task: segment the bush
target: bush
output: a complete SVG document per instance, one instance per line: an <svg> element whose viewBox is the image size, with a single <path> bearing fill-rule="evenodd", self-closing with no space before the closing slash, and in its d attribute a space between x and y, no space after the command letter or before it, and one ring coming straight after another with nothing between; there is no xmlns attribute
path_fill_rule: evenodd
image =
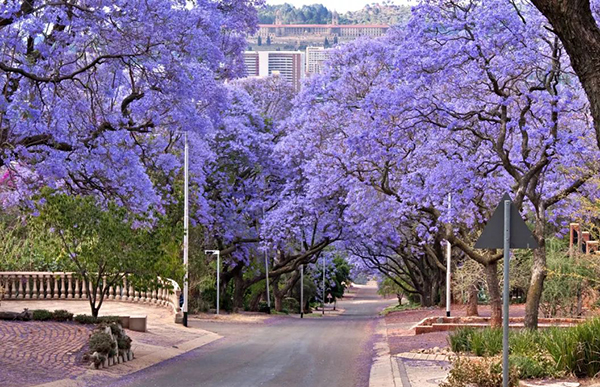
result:
<svg viewBox="0 0 600 387"><path fill-rule="evenodd" d="M120 321L119 316L106 316L96 317L89 315L82 314L74 316L73 320L79 323L84 324L91 324L104 323L108 324L113 323L119 323Z"/></svg>
<svg viewBox="0 0 600 387"><path fill-rule="evenodd" d="M131 347L131 343L132 341L130 337L126 335L124 335L124 336L117 339L118 343L118 349L121 350L128 351Z"/></svg>
<svg viewBox="0 0 600 387"><path fill-rule="evenodd" d="M483 328L485 329L476 331L471 337L471 349L474 354L478 356L494 356L500 354L502 351L502 339L503 335L501 329Z"/></svg>
<svg viewBox="0 0 600 387"><path fill-rule="evenodd" d="M459 328L448 336L448 342L453 352L458 353L466 353L471 352L471 338L476 329L468 327Z"/></svg>
<svg viewBox="0 0 600 387"><path fill-rule="evenodd" d="M32 313L32 319L35 321L47 321L52 319L52 312L48 311L49 310L37 309L39 310L34 310L30 313Z"/></svg>
<svg viewBox="0 0 600 387"><path fill-rule="evenodd" d="M520 379L542 378L547 377L557 377L561 375L555 368L554 362L540 354L536 355L511 355L509 359L509 364L516 369Z"/></svg>
<svg viewBox="0 0 600 387"><path fill-rule="evenodd" d="M55 310L52 314L52 319L55 321L60 321L58 322L65 321L72 321L73 319L73 314L69 312L66 310Z"/></svg>
<svg viewBox="0 0 600 387"><path fill-rule="evenodd" d="M283 300L282 305L282 309L286 309L288 311L292 313L300 313L300 306L299 301L292 297L288 297Z"/></svg>
<svg viewBox="0 0 600 387"><path fill-rule="evenodd" d="M453 367L450 371L447 380L441 383L440 387L502 387L502 362L500 358L495 357L493 358L486 358L474 360L459 358L453 362ZM509 386L513 387L518 385L518 378L517 371L514 367L510 367L509 372Z"/></svg>
<svg viewBox="0 0 600 387"><path fill-rule="evenodd" d="M106 324L113 323L120 323L120 317L118 316L102 316L97 319L99 323L108 323Z"/></svg>
<svg viewBox="0 0 600 387"><path fill-rule="evenodd" d="M73 320L81 324L95 324L98 322L98 318L95 317L90 315L80 314L74 316Z"/></svg>
<svg viewBox="0 0 600 387"><path fill-rule="evenodd" d="M546 375L573 374L579 377L593 377L600 373L600 319L593 319L574 327L564 328L553 328L541 331L534 331L524 330L511 332L509 337L510 351L520 375L524 378ZM500 353L502 349L502 330L489 329L477 330L466 328L458 330L450 335L448 340L453 352L473 353L479 356L493 356Z"/></svg>
<svg viewBox="0 0 600 387"><path fill-rule="evenodd" d="M90 337L89 349L90 348L90 353L97 352L102 355L113 356L116 354L116 348L115 344L110 335L104 332L96 331Z"/></svg>
<svg viewBox="0 0 600 387"><path fill-rule="evenodd" d="M262 301L258 303L258 311L262 313L265 313L270 314L271 312L269 307L267 303Z"/></svg>

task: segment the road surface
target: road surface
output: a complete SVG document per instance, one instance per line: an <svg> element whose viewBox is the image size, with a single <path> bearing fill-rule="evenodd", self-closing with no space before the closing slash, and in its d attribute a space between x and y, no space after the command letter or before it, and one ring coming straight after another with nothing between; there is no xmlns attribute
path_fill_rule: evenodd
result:
<svg viewBox="0 0 600 387"><path fill-rule="evenodd" d="M377 338L374 333L380 310L395 301L381 299L376 293L376 289L373 285L355 289L357 293L355 299L338 302L338 307L346 309L345 313L337 317L309 318L275 317L264 324L249 324L214 322L191 320L190 324L220 334L224 338L193 351L131 375L117 382L112 386L143 387L184 387L188 386L225 387L251 387L260 386L283 387L305 386L350 387L368 387L373 345Z"/></svg>

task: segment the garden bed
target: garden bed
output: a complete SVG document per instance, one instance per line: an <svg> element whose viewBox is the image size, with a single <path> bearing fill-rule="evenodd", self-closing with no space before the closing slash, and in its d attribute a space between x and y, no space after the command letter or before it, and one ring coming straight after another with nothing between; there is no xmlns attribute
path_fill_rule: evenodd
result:
<svg viewBox="0 0 600 387"><path fill-rule="evenodd" d="M490 326L491 317L465 317L461 316L459 317L428 317L421 321L415 328L415 335L435 332L448 331L453 331L457 329L466 327L477 328L484 328ZM570 327L575 326L585 321L585 318L540 318L538 321L538 328L561 327ZM508 319L511 328L524 328L524 317L512 317Z"/></svg>

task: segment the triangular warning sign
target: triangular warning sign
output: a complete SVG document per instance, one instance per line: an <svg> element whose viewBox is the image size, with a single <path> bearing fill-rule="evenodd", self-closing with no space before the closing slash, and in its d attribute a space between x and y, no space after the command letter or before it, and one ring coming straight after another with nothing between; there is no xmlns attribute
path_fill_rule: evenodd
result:
<svg viewBox="0 0 600 387"><path fill-rule="evenodd" d="M500 249L504 247L504 201L507 200L511 201L510 228L510 248L514 248L533 249L539 247L531 232L524 221L521 217L519 211L513 203L509 195L505 194L501 200L476 243L474 248L489 249Z"/></svg>

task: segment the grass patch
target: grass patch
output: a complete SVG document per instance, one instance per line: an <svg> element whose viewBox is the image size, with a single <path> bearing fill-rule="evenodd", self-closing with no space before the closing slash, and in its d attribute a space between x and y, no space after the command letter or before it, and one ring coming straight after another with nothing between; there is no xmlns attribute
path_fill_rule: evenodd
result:
<svg viewBox="0 0 600 387"><path fill-rule="evenodd" d="M385 316L390 313L395 312L408 310L412 310L420 308L420 305L416 303L407 303L409 304L399 305L399 304L391 306L386 307L385 309L380 312L380 315Z"/></svg>

